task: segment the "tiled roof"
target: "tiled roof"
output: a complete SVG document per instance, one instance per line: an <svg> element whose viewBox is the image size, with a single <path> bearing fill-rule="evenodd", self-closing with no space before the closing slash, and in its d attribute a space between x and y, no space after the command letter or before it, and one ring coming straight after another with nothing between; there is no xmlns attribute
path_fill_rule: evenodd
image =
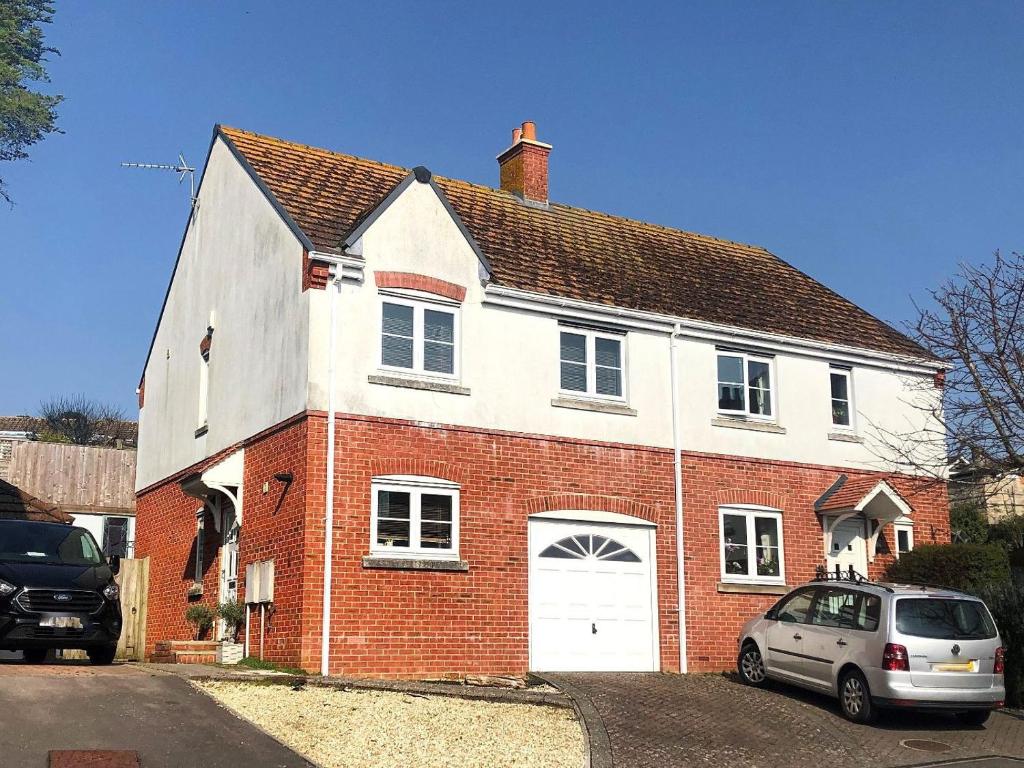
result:
<svg viewBox="0 0 1024 768"><path fill-rule="evenodd" d="M0 479L0 519L24 519L47 522L72 523L74 519L58 506L40 499L28 493L4 480Z"/></svg>
<svg viewBox="0 0 1024 768"><path fill-rule="evenodd" d="M796 337L923 358L930 356L915 342L764 249L555 203L544 209L526 205L509 192L452 179L434 178L492 266L492 280L500 285L543 294ZM220 130L317 250L338 253L346 236L410 172L406 169L221 126Z"/></svg>
<svg viewBox="0 0 1024 768"><path fill-rule="evenodd" d="M842 483L835 486L828 492L814 505L817 512L825 512L855 508L865 496L880 483L885 481L877 477L869 477L850 479L842 476ZM892 483L886 483L895 493L899 494Z"/></svg>
<svg viewBox="0 0 1024 768"><path fill-rule="evenodd" d="M0 432L22 432L33 434L45 432L47 428L45 420L40 418L24 415L16 416L0 416ZM137 422L125 420L115 423L116 436L129 445L135 445L137 440L138 428Z"/></svg>

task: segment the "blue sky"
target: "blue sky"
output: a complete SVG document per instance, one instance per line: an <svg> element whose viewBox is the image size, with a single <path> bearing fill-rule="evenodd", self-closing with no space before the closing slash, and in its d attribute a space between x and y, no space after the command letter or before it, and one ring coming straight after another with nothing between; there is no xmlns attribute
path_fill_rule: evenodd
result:
<svg viewBox="0 0 1024 768"><path fill-rule="evenodd" d="M52 89L65 95L59 123L64 132L34 147L30 161L0 166L16 205L0 210L0 354L7 370L0 388L0 413L31 413L48 395L79 392L120 405L134 417L134 393L187 214L187 189L168 173L122 170L120 161L170 162L182 151L193 164L202 164L214 123L223 123L408 166L425 164L437 173L497 185L496 154L508 145L510 129L526 118L537 121L539 138L552 144L551 199L764 246L897 326L914 316L912 301L953 273L958 261L986 259L995 249L1021 250L1021 180L1024 176L1024 48L1020 44L1024 6L1017 2L542 3L222 2L60 2L47 39L63 53L51 63Z"/></svg>

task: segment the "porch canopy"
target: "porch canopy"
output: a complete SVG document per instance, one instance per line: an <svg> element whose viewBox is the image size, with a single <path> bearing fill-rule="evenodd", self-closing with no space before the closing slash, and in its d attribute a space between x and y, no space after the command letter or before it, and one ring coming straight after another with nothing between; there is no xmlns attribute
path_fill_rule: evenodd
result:
<svg viewBox="0 0 1024 768"><path fill-rule="evenodd" d="M815 511L822 519L826 556L832 551L832 536L838 525L846 520L857 517L875 522L869 529L871 533L867 540L868 559L873 562L875 558L878 536L886 524L900 522L910 523L913 509L888 481L874 477L851 479L844 474L837 479L814 504Z"/></svg>
<svg viewBox="0 0 1024 768"><path fill-rule="evenodd" d="M242 508L241 501L244 464L244 449L240 449L202 472L190 475L179 482L183 492L208 504L214 509L218 509L220 504L218 494L230 501L234 510L236 523L241 526L242 518ZM213 516L215 526L219 533L221 522L219 514Z"/></svg>

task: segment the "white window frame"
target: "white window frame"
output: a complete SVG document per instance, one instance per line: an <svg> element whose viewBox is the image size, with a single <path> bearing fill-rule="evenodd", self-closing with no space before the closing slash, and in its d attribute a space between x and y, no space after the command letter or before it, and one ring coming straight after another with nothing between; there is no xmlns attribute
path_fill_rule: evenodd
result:
<svg viewBox="0 0 1024 768"><path fill-rule="evenodd" d="M838 366L829 366L829 382L828 397L830 420L832 429L840 431L855 432L855 419L854 396L852 369ZM836 423L832 412L833 400L831 388L831 377L834 375L840 375L846 378L847 394L847 403L850 423L845 425Z"/></svg>
<svg viewBox="0 0 1024 768"><path fill-rule="evenodd" d="M459 380L461 373L461 305L451 302L426 300L398 294L381 292L378 312L377 357L379 370L414 376L420 378L440 379L450 381ZM413 309L413 367L409 368L399 366L385 365L383 357L383 314L385 303L409 307ZM449 373L424 370L424 311L429 310L450 313L453 317L453 372Z"/></svg>
<svg viewBox="0 0 1024 768"><path fill-rule="evenodd" d="M396 558L442 560L459 560L460 532L460 486L447 480L429 477L406 475L373 477L371 481L370 551L372 555ZM410 547L390 547L377 544L378 512L378 491L390 491L410 493ZM447 550L420 547L421 525L421 498L423 494L450 496L452 500L452 548Z"/></svg>
<svg viewBox="0 0 1024 768"><path fill-rule="evenodd" d="M198 409L197 428L202 428L208 426L209 373L210 363L210 349L200 353L200 358L198 402Z"/></svg>
<svg viewBox="0 0 1024 768"><path fill-rule="evenodd" d="M897 521L893 523L894 529L894 538L892 550L894 555L898 560L902 553L899 546L899 535L902 530L907 533L909 548L907 552L914 551L914 536L913 523L906 521Z"/></svg>
<svg viewBox="0 0 1024 768"><path fill-rule="evenodd" d="M720 571L721 581L727 583L768 584L785 584L785 549L782 511L773 508L756 505L739 505L719 506L719 539ZM748 569L752 569L753 573L743 574L727 573L726 566L724 532L724 518L726 514L746 517L747 546L751 553L748 559ZM756 546L754 520L759 517L776 520L779 539L778 545L779 555L779 576L758 575L756 571Z"/></svg>
<svg viewBox="0 0 1024 768"><path fill-rule="evenodd" d="M561 323L558 327L558 345L557 350L559 395L568 398L618 402L623 403L628 402L627 377L628 368L626 334L569 325ZM564 332L585 337L586 361L586 391L563 389L561 385L561 336ZM621 395L602 394L597 392L596 370L598 367L596 361L596 342L599 338L618 342L620 346L620 381Z"/></svg>
<svg viewBox="0 0 1024 768"><path fill-rule="evenodd" d="M750 419L769 422L778 421L777 407L775 394L778 384L775 367L775 360L772 356L721 349L716 349L714 374L715 378L714 394L717 411L721 416ZM719 386L721 382L718 377L718 361L721 356L740 358L742 362L743 380L743 391L745 407L743 410L726 409L719 406ZM749 365L750 361L768 364L769 380L768 399L770 414L766 415L751 412L750 392Z"/></svg>
<svg viewBox="0 0 1024 768"><path fill-rule="evenodd" d="M205 506L196 511L196 555L194 565L194 583L201 584L203 581L204 553L205 541L205 517L206 509Z"/></svg>

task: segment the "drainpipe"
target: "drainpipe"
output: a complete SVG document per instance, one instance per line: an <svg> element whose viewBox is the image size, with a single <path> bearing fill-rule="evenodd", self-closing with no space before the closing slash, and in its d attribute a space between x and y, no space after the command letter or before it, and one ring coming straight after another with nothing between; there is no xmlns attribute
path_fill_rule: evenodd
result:
<svg viewBox="0 0 1024 768"><path fill-rule="evenodd" d="M330 617L332 593L334 480L335 458L335 395L336 307L340 292L342 267L337 264L330 264L329 298L329 329L327 386L328 390L327 403L326 489L324 545L322 637L321 654L321 675L325 677L329 675Z"/></svg>
<svg viewBox="0 0 1024 768"><path fill-rule="evenodd" d="M687 655L686 592L685 585L684 536L683 500L679 400L677 365L677 337L681 330L680 323L675 323L670 338L670 374L674 471L675 520L679 634L679 657L680 672L685 674L688 670Z"/></svg>

